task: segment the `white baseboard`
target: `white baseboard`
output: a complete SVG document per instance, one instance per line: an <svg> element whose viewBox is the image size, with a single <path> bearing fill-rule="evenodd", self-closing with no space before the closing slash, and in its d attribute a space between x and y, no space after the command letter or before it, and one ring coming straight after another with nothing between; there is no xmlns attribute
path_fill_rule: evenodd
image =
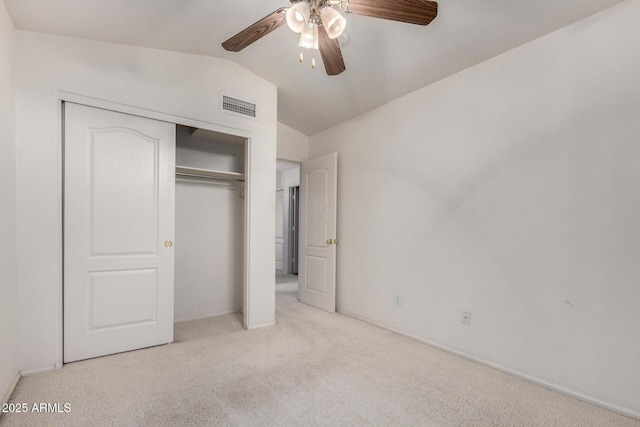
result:
<svg viewBox="0 0 640 427"><path fill-rule="evenodd" d="M256 325L249 325L245 328L248 330L254 330L272 326L274 326L278 323L275 321L267 323Z"/></svg>
<svg viewBox="0 0 640 427"><path fill-rule="evenodd" d="M200 320L210 318L217 317L229 314L237 313L241 313L241 311L239 310L231 310L233 311L228 311L200 316L190 318L182 319L178 319L174 320L174 323L179 323L197 320Z"/></svg>
<svg viewBox="0 0 640 427"><path fill-rule="evenodd" d="M17 373L15 378L12 384L7 391L1 403L3 404L8 403L21 377L20 373Z"/></svg>
<svg viewBox="0 0 640 427"><path fill-rule="evenodd" d="M23 377L25 377L39 374L46 373L54 371L60 368L57 368L57 363L56 365L52 365L47 367L40 368L38 369L25 371L21 371L20 374Z"/></svg>
<svg viewBox="0 0 640 427"><path fill-rule="evenodd" d="M367 318L363 316L340 309L336 309L340 313L389 331L412 339L452 354L478 363L549 389L595 405L632 418L640 419L640 412L635 410L614 404L609 403L586 395L570 388L509 368L500 365L465 353L438 343L410 334L387 325Z"/></svg>

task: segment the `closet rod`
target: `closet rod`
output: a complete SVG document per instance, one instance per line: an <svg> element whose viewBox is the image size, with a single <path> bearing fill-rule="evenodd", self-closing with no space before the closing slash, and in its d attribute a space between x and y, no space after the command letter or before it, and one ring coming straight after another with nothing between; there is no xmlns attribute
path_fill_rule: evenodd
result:
<svg viewBox="0 0 640 427"><path fill-rule="evenodd" d="M244 182L245 178L244 174L235 172L218 171L205 169L192 168L188 167L176 166L176 175L209 179L218 179L232 181L240 181Z"/></svg>
<svg viewBox="0 0 640 427"><path fill-rule="evenodd" d="M207 175L202 175L191 173L186 173L176 172L176 176L192 177L213 180L236 181L241 182L245 182L244 178L234 177L211 176Z"/></svg>

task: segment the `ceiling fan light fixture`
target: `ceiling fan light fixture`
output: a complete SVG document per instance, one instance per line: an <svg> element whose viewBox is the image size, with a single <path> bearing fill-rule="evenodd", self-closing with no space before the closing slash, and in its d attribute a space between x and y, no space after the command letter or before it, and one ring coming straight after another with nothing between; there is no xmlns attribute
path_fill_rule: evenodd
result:
<svg viewBox="0 0 640 427"><path fill-rule="evenodd" d="M346 25L346 19L338 12L331 6L327 6L321 10L321 19L324 27L330 39L334 39L340 36L344 32Z"/></svg>
<svg viewBox="0 0 640 427"><path fill-rule="evenodd" d="M291 30L297 33L301 33L309 20L311 11L309 3L305 1L300 1L288 9L286 15L286 21L288 25Z"/></svg>
<svg viewBox="0 0 640 427"><path fill-rule="evenodd" d="M301 33L299 45L301 47L309 49L318 49L318 43L319 39L318 30L318 26L315 22L309 21L305 25Z"/></svg>

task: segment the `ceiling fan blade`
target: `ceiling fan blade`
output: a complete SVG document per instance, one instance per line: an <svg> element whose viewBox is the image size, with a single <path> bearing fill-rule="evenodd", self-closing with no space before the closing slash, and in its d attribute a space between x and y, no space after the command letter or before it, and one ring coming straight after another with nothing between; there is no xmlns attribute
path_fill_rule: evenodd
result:
<svg viewBox="0 0 640 427"><path fill-rule="evenodd" d="M238 52L271 32L280 26L285 22L287 8L280 8L271 14L263 18L222 43L222 45L227 51Z"/></svg>
<svg viewBox="0 0 640 427"><path fill-rule="evenodd" d="M330 39L324 27L322 26L318 26L319 44L319 48L326 71L328 75L337 75L346 70L340 47L338 41L335 39Z"/></svg>
<svg viewBox="0 0 640 427"><path fill-rule="evenodd" d="M425 0L348 0L348 10L355 14L391 20L420 25L427 25L437 16L438 6L437 2Z"/></svg>

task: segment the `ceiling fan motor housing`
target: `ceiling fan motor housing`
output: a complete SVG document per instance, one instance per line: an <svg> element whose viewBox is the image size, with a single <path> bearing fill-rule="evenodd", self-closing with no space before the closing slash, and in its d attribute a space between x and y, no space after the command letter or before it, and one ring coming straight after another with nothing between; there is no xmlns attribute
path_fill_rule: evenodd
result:
<svg viewBox="0 0 640 427"><path fill-rule="evenodd" d="M305 2L309 4L311 12L311 16L314 17L319 18L322 10L327 7L339 6L343 12L350 13L349 6L349 0L289 0L292 6L300 3Z"/></svg>

